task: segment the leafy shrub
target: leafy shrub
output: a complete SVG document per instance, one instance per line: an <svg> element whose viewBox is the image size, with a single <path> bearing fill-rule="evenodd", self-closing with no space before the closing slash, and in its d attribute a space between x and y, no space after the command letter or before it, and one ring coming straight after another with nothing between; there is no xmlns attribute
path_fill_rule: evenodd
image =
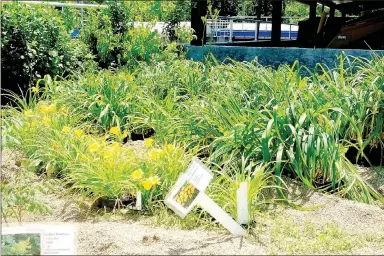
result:
<svg viewBox="0 0 384 256"><path fill-rule="evenodd" d="M65 76L75 71L80 71L88 68L92 63L92 56L85 45L81 42L77 40L71 40L69 35L66 31L64 23L55 9L48 7L32 6L24 4L14 3L2 4L1 27L1 48L2 56L1 60L2 68L2 84L4 89L8 89L17 92L19 85L24 91L34 79L42 78L45 74Z"/></svg>
<svg viewBox="0 0 384 256"><path fill-rule="evenodd" d="M161 44L160 37L156 31L151 31L152 24L146 25L134 26L135 14L134 9L129 8L130 4L113 2L108 4L108 8L97 10L90 10L87 23L84 27L81 34L81 40L86 43L97 58L100 67L107 68L112 66L129 65L134 65L136 61L144 61L149 62L154 54L159 53L161 48Z"/></svg>

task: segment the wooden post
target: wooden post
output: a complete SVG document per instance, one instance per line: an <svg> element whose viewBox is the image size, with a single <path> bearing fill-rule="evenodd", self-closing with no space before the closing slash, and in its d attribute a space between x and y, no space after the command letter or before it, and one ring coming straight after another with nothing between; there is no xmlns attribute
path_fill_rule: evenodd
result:
<svg viewBox="0 0 384 256"><path fill-rule="evenodd" d="M201 17L205 16L207 13L207 0L191 0L191 28L195 31L196 39L192 39L191 44L192 45L201 46L205 44L206 38L206 32L205 25L202 20Z"/></svg>
<svg viewBox="0 0 384 256"><path fill-rule="evenodd" d="M272 3L272 30L271 37L272 45L274 46L278 46L281 41L281 33L282 13L282 0L273 0Z"/></svg>

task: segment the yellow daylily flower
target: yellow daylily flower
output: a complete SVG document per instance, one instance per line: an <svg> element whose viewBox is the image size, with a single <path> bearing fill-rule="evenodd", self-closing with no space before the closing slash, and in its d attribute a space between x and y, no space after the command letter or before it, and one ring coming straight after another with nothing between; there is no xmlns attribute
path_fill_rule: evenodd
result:
<svg viewBox="0 0 384 256"><path fill-rule="evenodd" d="M77 129L74 131L75 136L79 138L83 135L83 130Z"/></svg>
<svg viewBox="0 0 384 256"><path fill-rule="evenodd" d="M134 180L138 180L142 178L143 175L143 171L141 169L137 169L139 170L135 170L131 175L131 178Z"/></svg>
<svg viewBox="0 0 384 256"><path fill-rule="evenodd" d="M100 145L96 142L88 146L88 151L93 152L98 152L100 149Z"/></svg>
<svg viewBox="0 0 384 256"><path fill-rule="evenodd" d="M114 167L114 163L111 159L111 161L108 161L106 162L106 166L110 168Z"/></svg>
<svg viewBox="0 0 384 256"><path fill-rule="evenodd" d="M115 126L116 127L111 127L110 129L110 133L114 134L115 135L119 135L120 134L120 130L119 127Z"/></svg>
<svg viewBox="0 0 384 256"><path fill-rule="evenodd" d="M55 113L56 111L56 104L50 104L52 105L48 106L47 111L49 113Z"/></svg>
<svg viewBox="0 0 384 256"><path fill-rule="evenodd" d="M33 88L32 86L31 91L34 93L38 92L38 88L34 87Z"/></svg>
<svg viewBox="0 0 384 256"><path fill-rule="evenodd" d="M45 126L47 127L50 126L51 122L52 121L48 118L44 118L42 122L44 125Z"/></svg>
<svg viewBox="0 0 384 256"><path fill-rule="evenodd" d="M40 106L40 113L43 114L47 114L49 112L48 109L49 107L46 105L44 104Z"/></svg>
<svg viewBox="0 0 384 256"><path fill-rule="evenodd" d="M152 160L156 160L157 159L159 155L159 151L157 150L151 150L150 153L150 157Z"/></svg>
<svg viewBox="0 0 384 256"><path fill-rule="evenodd" d="M170 145L167 145L167 151L169 152L173 152L175 148L176 147L172 144L168 144Z"/></svg>
<svg viewBox="0 0 384 256"><path fill-rule="evenodd" d="M58 143L54 142L52 142L52 148L57 149L58 147Z"/></svg>
<svg viewBox="0 0 384 256"><path fill-rule="evenodd" d="M145 142L146 147L149 148L151 147L154 141L154 139L149 138L144 140Z"/></svg>
<svg viewBox="0 0 384 256"><path fill-rule="evenodd" d="M153 176L147 179L152 183L153 187L154 186L158 184L159 182L159 178L157 176Z"/></svg>
<svg viewBox="0 0 384 256"><path fill-rule="evenodd" d="M64 126L62 130L64 133L68 133L70 131L70 127L66 126Z"/></svg>
<svg viewBox="0 0 384 256"><path fill-rule="evenodd" d="M108 151L104 151L103 156L106 158L112 158L113 156L113 152L110 150L106 150Z"/></svg>
<svg viewBox="0 0 384 256"><path fill-rule="evenodd" d="M143 186L145 190L150 190L152 187L153 186L151 181L147 179L146 181L145 179L142 183Z"/></svg>

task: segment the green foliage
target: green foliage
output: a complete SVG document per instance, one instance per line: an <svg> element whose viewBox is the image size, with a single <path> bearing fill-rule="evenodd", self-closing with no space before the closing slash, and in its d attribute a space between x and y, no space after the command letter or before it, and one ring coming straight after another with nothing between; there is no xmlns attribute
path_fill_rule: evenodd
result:
<svg viewBox="0 0 384 256"><path fill-rule="evenodd" d="M180 22L190 20L190 12L191 5L192 4L187 1L179 0L177 0L174 5L175 5L173 10L172 10L168 16L167 22L166 23L165 30L170 40L173 41L178 39L182 39L178 33L177 32L178 29L180 29ZM186 15L187 12L189 15Z"/></svg>
<svg viewBox="0 0 384 256"><path fill-rule="evenodd" d="M1 184L2 198L2 215L5 221L7 221L7 218L12 217L16 218L18 222L22 222L23 217L26 213L33 214L37 213L44 214L49 213L50 209L41 201L37 197L37 193L44 193L44 187L38 184L31 184L31 176L27 173L17 173L16 178L14 181L7 184Z"/></svg>
<svg viewBox="0 0 384 256"><path fill-rule="evenodd" d="M40 255L41 251L39 250L41 249L40 244L40 234L11 234L9 235L2 235L2 255Z"/></svg>
<svg viewBox="0 0 384 256"><path fill-rule="evenodd" d="M131 73L124 72L115 74L105 73L75 82L63 83L59 94L55 95L64 104L69 104L79 116L88 117L105 130L116 125L129 132L144 133L152 128L155 132L158 140L165 143L181 142L191 148L199 146L201 154L207 156L209 161L219 166L234 164L241 165L238 160L245 156L249 165L266 166L265 179L270 180L269 176L273 176L281 197L284 198L282 188L281 177L287 175L300 180L309 188L341 194L352 199L373 203L375 198L383 199L361 179L356 169L344 155L349 147L354 147L359 151L358 158L365 158L364 149L369 145L380 145L383 140L383 94L379 77L383 59L375 59L368 63L362 60L354 60L349 68L345 68L345 57L340 57L340 69L328 70L321 66L316 67L319 72L313 73L308 77L302 77L297 63L291 67L282 66L276 71L261 66L256 63L244 63L232 62L228 65L222 64L211 65L187 61L177 61L148 66L143 64L134 72L134 79L130 79ZM78 98L69 99L74 91L78 91Z"/></svg>
<svg viewBox="0 0 384 256"><path fill-rule="evenodd" d="M136 9L131 9L131 4L123 2L120 3L114 2L108 4L108 8L97 10L90 10L87 19L87 24L82 30L80 39L86 43L96 57L100 67L105 68L123 65L134 65L138 61L144 61L149 62L152 56L160 52L161 42L160 37L156 31L151 31L152 25L150 24L146 25L134 26L134 22L137 14Z"/></svg>
<svg viewBox="0 0 384 256"><path fill-rule="evenodd" d="M18 3L8 3L2 4L1 27L2 39L1 46L2 56L1 60L2 68L2 79L3 89L10 89L17 92L19 86L25 89L34 79L42 78L46 74L63 76L67 76L75 71L80 71L88 68L91 63L92 57L84 44L77 40L71 40L68 33L64 22L58 13L54 8L37 6Z"/></svg>

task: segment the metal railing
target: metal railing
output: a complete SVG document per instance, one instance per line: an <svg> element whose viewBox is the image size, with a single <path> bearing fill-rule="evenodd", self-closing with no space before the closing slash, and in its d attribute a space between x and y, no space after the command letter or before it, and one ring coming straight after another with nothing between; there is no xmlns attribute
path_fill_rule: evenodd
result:
<svg viewBox="0 0 384 256"><path fill-rule="evenodd" d="M266 16L258 20L255 16L234 16L232 17L220 17L217 19L208 19L206 25L207 37L212 39L216 42L232 42L234 37L234 31L237 33L243 34L243 40L253 41L257 41L271 38L265 35L260 35L260 31L271 31L271 22L268 20L272 17ZM298 27L297 23L286 23L282 25L286 33L288 30L288 35L280 37L283 39L288 40L295 39L295 36L291 36L298 31ZM297 19L297 17L284 17L287 19Z"/></svg>

